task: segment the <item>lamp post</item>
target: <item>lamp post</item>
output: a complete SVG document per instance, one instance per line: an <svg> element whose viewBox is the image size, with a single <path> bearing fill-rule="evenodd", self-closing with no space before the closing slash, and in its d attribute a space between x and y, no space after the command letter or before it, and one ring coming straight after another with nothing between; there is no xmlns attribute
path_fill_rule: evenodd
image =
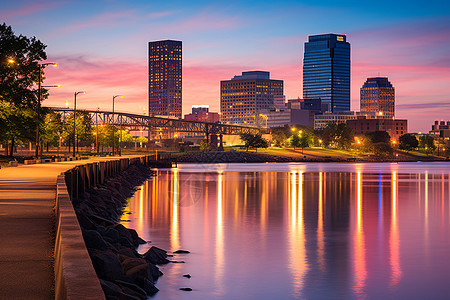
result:
<svg viewBox="0 0 450 300"><path fill-rule="evenodd" d="M46 63L40 64L38 63L38 90L37 117L36 138L36 144L35 155L37 159L39 156L39 150L40 134L39 136L40 130L40 120L41 100L41 91L42 69L49 65L57 66L57 64L55 63ZM14 62L14 60L10 59L9 62Z"/></svg>
<svg viewBox="0 0 450 300"><path fill-rule="evenodd" d="M112 153L114 157L115 151L115 133L114 116L114 104L115 98L119 97L123 98L123 95L114 95L113 97L112 114L113 130L113 136L112 134L113 140L113 149Z"/></svg>
<svg viewBox="0 0 450 300"><path fill-rule="evenodd" d="M86 92L84 91L74 92L74 101L73 118L74 125L73 128L73 157L75 157L76 137L76 98L78 94L86 94Z"/></svg>
<svg viewBox="0 0 450 300"><path fill-rule="evenodd" d="M97 107L95 108L97 108L96 112L95 116L96 114L96 150L97 154L99 154L99 150L98 135L98 117L99 105L97 105Z"/></svg>

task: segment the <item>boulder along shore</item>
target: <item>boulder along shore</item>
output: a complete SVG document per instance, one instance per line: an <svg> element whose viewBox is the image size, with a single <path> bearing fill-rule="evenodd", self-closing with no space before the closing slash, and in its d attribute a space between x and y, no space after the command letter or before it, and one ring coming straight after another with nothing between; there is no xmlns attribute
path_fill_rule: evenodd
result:
<svg viewBox="0 0 450 300"><path fill-rule="evenodd" d="M155 174L148 167L136 164L116 176L105 179L104 184L100 184L92 188L77 199L73 199L73 204L82 232L85 243L107 300L120 299L145 299L149 296L153 295L159 290L154 286L158 278L163 275L157 265L166 264L170 262L166 251L153 246L143 256L136 251L138 245L148 243L140 238L135 230L124 227L120 222L120 218L127 203L127 199L135 193L137 187Z"/></svg>

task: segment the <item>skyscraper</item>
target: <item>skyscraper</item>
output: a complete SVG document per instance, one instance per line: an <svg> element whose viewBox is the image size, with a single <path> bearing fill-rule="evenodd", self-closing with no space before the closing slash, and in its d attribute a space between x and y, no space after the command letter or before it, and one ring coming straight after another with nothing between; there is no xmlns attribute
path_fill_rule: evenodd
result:
<svg viewBox="0 0 450 300"><path fill-rule="evenodd" d="M270 73L262 71L251 71L249 72L242 72L242 75L236 76L230 80L221 81L221 98L220 103L221 117L221 121L226 124L256 125L258 121L257 118L260 111L274 108L274 96L279 95L283 95L283 81L270 79Z"/></svg>
<svg viewBox="0 0 450 300"><path fill-rule="evenodd" d="M377 114L385 116L390 118L395 117L395 90L391 83L389 82L387 77L372 77L367 79L360 90L360 109L361 113L372 114Z"/></svg>
<svg viewBox="0 0 450 300"><path fill-rule="evenodd" d="M346 40L346 35L330 34L319 35L309 36L308 42L305 43L303 67L303 95L304 99L321 99L322 103L328 103L330 112L350 111L350 45Z"/></svg>
<svg viewBox="0 0 450 300"><path fill-rule="evenodd" d="M180 118L182 113L182 41L164 40L162 41L149 42L149 116L153 115L170 116Z"/></svg>

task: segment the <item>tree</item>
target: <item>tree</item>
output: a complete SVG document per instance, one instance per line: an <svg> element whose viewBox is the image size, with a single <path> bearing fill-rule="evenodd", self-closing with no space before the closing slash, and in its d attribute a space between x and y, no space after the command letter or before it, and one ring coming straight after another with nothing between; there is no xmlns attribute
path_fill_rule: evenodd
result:
<svg viewBox="0 0 450 300"><path fill-rule="evenodd" d="M296 147L300 147L300 136L299 138L298 134L293 134L290 138L290 145L295 148L294 149L294 151Z"/></svg>
<svg viewBox="0 0 450 300"><path fill-rule="evenodd" d="M369 144L367 147L372 150L375 155L378 156L387 156L392 154L393 150L390 144L390 134L385 131L375 131L373 132L369 132L365 134L368 140Z"/></svg>
<svg viewBox="0 0 450 300"><path fill-rule="evenodd" d="M321 139L323 143L324 147L329 147L341 149L348 149L351 145L354 140L354 133L352 129L347 125L345 123L341 123L337 124L332 122L327 124L324 128L317 131L317 134Z"/></svg>
<svg viewBox="0 0 450 300"><path fill-rule="evenodd" d="M289 126L285 125L284 127L279 127L271 128L271 130L272 140L276 147L282 147L287 145L287 141L291 134L291 130Z"/></svg>
<svg viewBox="0 0 450 300"><path fill-rule="evenodd" d="M0 25L0 99L15 105L17 107L21 107L36 108L38 91L35 87L39 80L39 67L38 62L47 59L45 51L46 46L34 37L30 38L21 35L16 36L11 27L4 23ZM47 95L46 89L41 89L41 99L45 99ZM40 80L42 81L43 77Z"/></svg>
<svg viewBox="0 0 450 300"><path fill-rule="evenodd" d="M41 136L42 142L48 146L50 145L54 146L58 145L59 141L62 131L62 126L61 115L54 112L49 112L44 115L42 125L40 126L41 132Z"/></svg>
<svg viewBox="0 0 450 300"><path fill-rule="evenodd" d="M91 115L86 112L81 112L77 111L76 121L75 122L76 146L78 149L78 142L80 141L86 143L92 143L93 139L93 135L92 134L93 130L91 120ZM62 136L69 144L73 146L73 136L74 120L73 115L74 114L67 116L65 122L62 127Z"/></svg>
<svg viewBox="0 0 450 300"><path fill-rule="evenodd" d="M435 150L436 146L434 144L434 140L432 136L428 135L424 135L420 137L419 142L419 148L420 148L428 155Z"/></svg>
<svg viewBox="0 0 450 300"><path fill-rule="evenodd" d="M245 142L246 150L247 152L249 148L256 148L256 150L259 148L266 148L270 145L266 139L262 138L261 134L241 133L240 138Z"/></svg>
<svg viewBox="0 0 450 300"><path fill-rule="evenodd" d="M14 148L17 144L31 141L35 135L35 112L30 109L19 109L14 105L0 100L0 142L1 142L7 145L10 143L10 147L9 156L13 157Z"/></svg>
<svg viewBox="0 0 450 300"><path fill-rule="evenodd" d="M366 135L369 139L372 144L382 143L386 143L389 144L390 142L390 136L388 132L384 131L373 131L375 132L370 132L366 133Z"/></svg>
<svg viewBox="0 0 450 300"><path fill-rule="evenodd" d="M399 137L399 148L405 150L410 150L414 149L418 147L419 143L416 137L412 134L405 134Z"/></svg>

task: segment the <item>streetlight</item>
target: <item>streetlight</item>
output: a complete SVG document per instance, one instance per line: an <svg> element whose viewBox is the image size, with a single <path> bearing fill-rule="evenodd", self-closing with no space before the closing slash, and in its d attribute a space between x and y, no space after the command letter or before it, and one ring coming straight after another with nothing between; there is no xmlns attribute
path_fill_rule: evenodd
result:
<svg viewBox="0 0 450 300"><path fill-rule="evenodd" d="M115 151L115 133L114 116L114 102L115 98L119 97L122 98L123 98L123 95L114 95L113 97L112 114L113 130L113 151L112 153L114 157Z"/></svg>
<svg viewBox="0 0 450 300"><path fill-rule="evenodd" d="M76 98L78 94L86 94L86 91L79 91L74 93L74 101L73 118L74 125L73 128L73 157L75 157L76 137Z"/></svg>
<svg viewBox="0 0 450 300"><path fill-rule="evenodd" d="M57 63L47 63L39 64L38 62L38 71L39 69L38 78L38 99L37 114L37 118L36 139L36 144L35 155L37 159L39 156L39 143L40 138L39 134L40 128L40 119L41 99L41 85L42 69L49 65L51 65L55 67L57 66ZM9 58L9 63L14 62L14 60L10 59ZM59 84L58 86L54 85L56 86L47 86L50 87L59 87Z"/></svg>
<svg viewBox="0 0 450 300"><path fill-rule="evenodd" d="M99 150L98 135L98 117L99 105L97 105L96 108L96 115L95 113L96 119L96 150L97 154L99 154Z"/></svg>

